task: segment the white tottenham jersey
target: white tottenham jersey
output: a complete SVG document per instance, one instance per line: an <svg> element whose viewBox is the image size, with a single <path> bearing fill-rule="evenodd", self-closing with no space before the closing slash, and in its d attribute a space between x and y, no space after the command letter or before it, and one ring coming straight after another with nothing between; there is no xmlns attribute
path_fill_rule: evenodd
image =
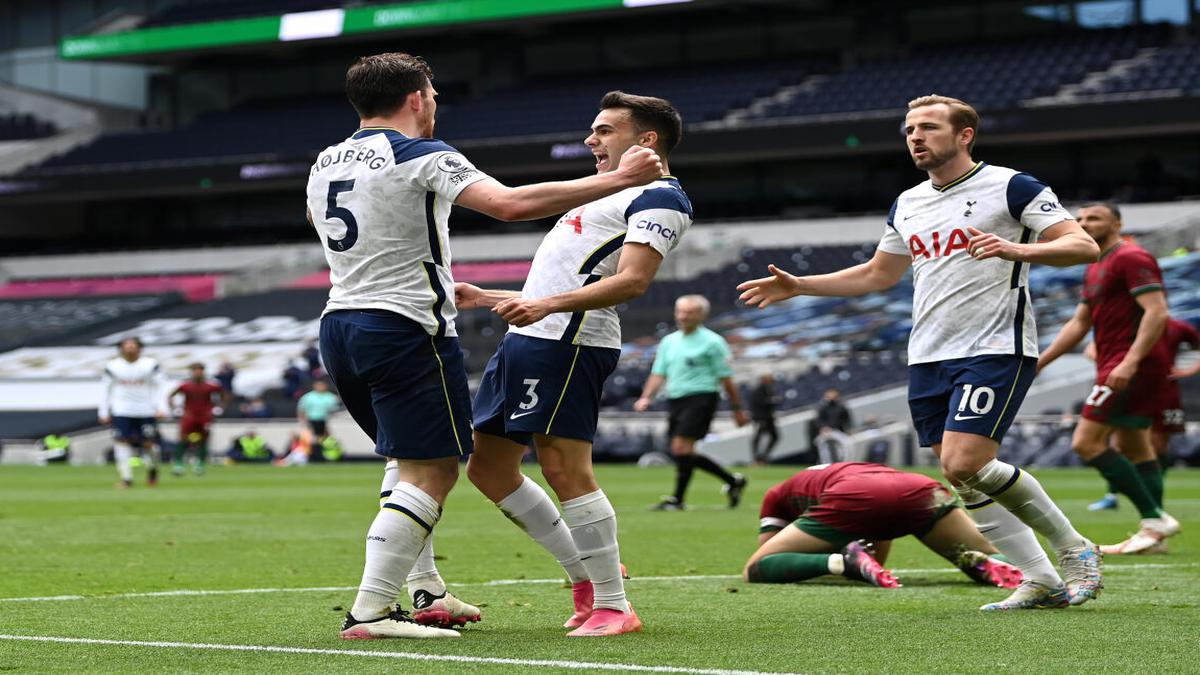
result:
<svg viewBox="0 0 1200 675"><path fill-rule="evenodd" d="M1033 243L1044 229L1071 218L1050 188L1028 174L979 162L966 174L944 186L936 186L928 180L902 193L893 205L878 249L885 252L913 258L914 290L912 328L908 348L910 365L989 354L1038 355L1036 327L1028 290L1028 264L997 259L976 260L968 253L969 226L1014 242Z"/></svg>
<svg viewBox="0 0 1200 675"><path fill-rule="evenodd" d="M120 356L107 362L102 378L102 397L99 407L99 417L129 417L148 418L160 413L165 414L167 386L161 367L155 359L143 356L132 363Z"/></svg>
<svg viewBox="0 0 1200 675"><path fill-rule="evenodd" d="M616 273L622 246L627 243L646 243L664 257L677 246L682 236L692 223L693 213L690 201L676 178L666 176L649 184L627 189L570 211L562 217L546 236L537 251L521 295L525 298L540 298L574 290ZM621 348L621 330L615 306L582 312L552 314L529 326L509 329L514 333L590 346Z"/></svg>
<svg viewBox="0 0 1200 675"><path fill-rule="evenodd" d="M449 145L429 138L410 138L391 128L362 128L346 140L321 152L311 170L307 188L307 206L325 249L332 285L325 312L348 309L381 309L397 313L420 323L433 336L455 336L455 315L448 219L452 204L464 188L487 177Z"/></svg>

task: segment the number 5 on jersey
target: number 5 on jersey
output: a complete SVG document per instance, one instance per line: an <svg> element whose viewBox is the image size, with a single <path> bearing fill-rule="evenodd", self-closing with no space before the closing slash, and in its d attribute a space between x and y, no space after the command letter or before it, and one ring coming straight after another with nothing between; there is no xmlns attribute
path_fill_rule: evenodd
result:
<svg viewBox="0 0 1200 675"><path fill-rule="evenodd" d="M339 219L346 225L346 234L340 239L326 238L327 247L331 250L341 252L349 249L356 243L358 235L358 224L352 212L347 208L336 205L338 196L341 192L348 192L354 189L355 180L331 181L327 196L327 209L325 213L325 219Z"/></svg>

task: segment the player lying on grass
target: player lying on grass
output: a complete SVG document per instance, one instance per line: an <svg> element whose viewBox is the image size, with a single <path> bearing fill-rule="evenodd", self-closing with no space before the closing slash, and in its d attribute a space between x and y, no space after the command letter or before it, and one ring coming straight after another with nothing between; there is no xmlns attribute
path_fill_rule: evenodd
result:
<svg viewBox="0 0 1200 675"><path fill-rule="evenodd" d="M760 548L749 558L742 576L751 583L792 583L828 574L839 575L890 589L902 585L892 572L883 567L892 539L912 535L979 583L1015 589L1023 579L1020 570L997 557L997 550L981 535L952 492L932 478L871 463L843 462L812 466L770 489L765 495L760 514Z"/></svg>

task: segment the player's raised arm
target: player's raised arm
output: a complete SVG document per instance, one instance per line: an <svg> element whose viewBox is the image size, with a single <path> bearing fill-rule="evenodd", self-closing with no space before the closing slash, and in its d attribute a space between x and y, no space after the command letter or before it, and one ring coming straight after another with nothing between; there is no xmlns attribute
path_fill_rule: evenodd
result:
<svg viewBox="0 0 1200 675"><path fill-rule="evenodd" d="M737 289L742 292L740 300L750 306L762 308L774 303L801 295L846 297L863 295L888 289L898 283L911 264L911 257L887 252L877 249L872 259L864 263L829 274L798 277L772 265L767 266L772 276L750 280L738 285Z"/></svg>
<svg viewBox="0 0 1200 675"><path fill-rule="evenodd" d="M647 184L663 175L661 159L656 152L647 147L633 146L624 153L616 170L567 181L548 182L516 187L508 187L492 179L483 180L466 187L458 196L455 203L503 221L529 220L559 214L592 201L608 196L626 188Z"/></svg>
<svg viewBox="0 0 1200 675"><path fill-rule="evenodd" d="M1051 344L1039 355L1037 368L1039 372L1063 354L1071 350L1083 340L1091 329L1093 323L1090 308L1088 304L1080 302L1077 306L1075 313L1061 329Z"/></svg>

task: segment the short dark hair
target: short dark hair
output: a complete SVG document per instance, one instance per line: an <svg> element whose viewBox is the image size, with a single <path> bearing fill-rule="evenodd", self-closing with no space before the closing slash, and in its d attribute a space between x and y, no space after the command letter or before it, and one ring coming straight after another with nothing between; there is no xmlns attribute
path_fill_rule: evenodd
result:
<svg viewBox="0 0 1200 675"><path fill-rule="evenodd" d="M130 341L134 341L139 349L144 347L142 340L136 336L128 336L121 339L117 345L119 349L125 342Z"/></svg>
<svg viewBox="0 0 1200 675"><path fill-rule="evenodd" d="M396 112L410 93L424 90L433 79L432 71L422 58L405 53L393 52L361 57L347 70L345 92L351 104L362 118L382 116Z"/></svg>
<svg viewBox="0 0 1200 675"><path fill-rule="evenodd" d="M200 362L193 362L188 365L189 370L201 369L201 370L205 369L205 365Z"/></svg>
<svg viewBox="0 0 1200 675"><path fill-rule="evenodd" d="M1105 208L1110 211L1117 220L1121 220L1121 215L1119 207L1115 203L1107 201L1096 201L1083 204L1080 208L1099 207Z"/></svg>
<svg viewBox="0 0 1200 675"><path fill-rule="evenodd" d="M600 110L624 108L629 110L631 118L640 132L650 130L657 132L659 139L657 150L659 154L665 157L678 145L682 136L682 118L678 111L666 99L630 94L620 91L610 91L600 101Z"/></svg>
<svg viewBox="0 0 1200 675"><path fill-rule="evenodd" d="M913 110L918 108L940 104L947 105L950 109L949 119L956 134L966 128L973 128L975 135L967 147L968 153L972 153L980 130L981 120L979 113L969 104L959 99L935 94L931 94L911 100L908 104L908 109Z"/></svg>

